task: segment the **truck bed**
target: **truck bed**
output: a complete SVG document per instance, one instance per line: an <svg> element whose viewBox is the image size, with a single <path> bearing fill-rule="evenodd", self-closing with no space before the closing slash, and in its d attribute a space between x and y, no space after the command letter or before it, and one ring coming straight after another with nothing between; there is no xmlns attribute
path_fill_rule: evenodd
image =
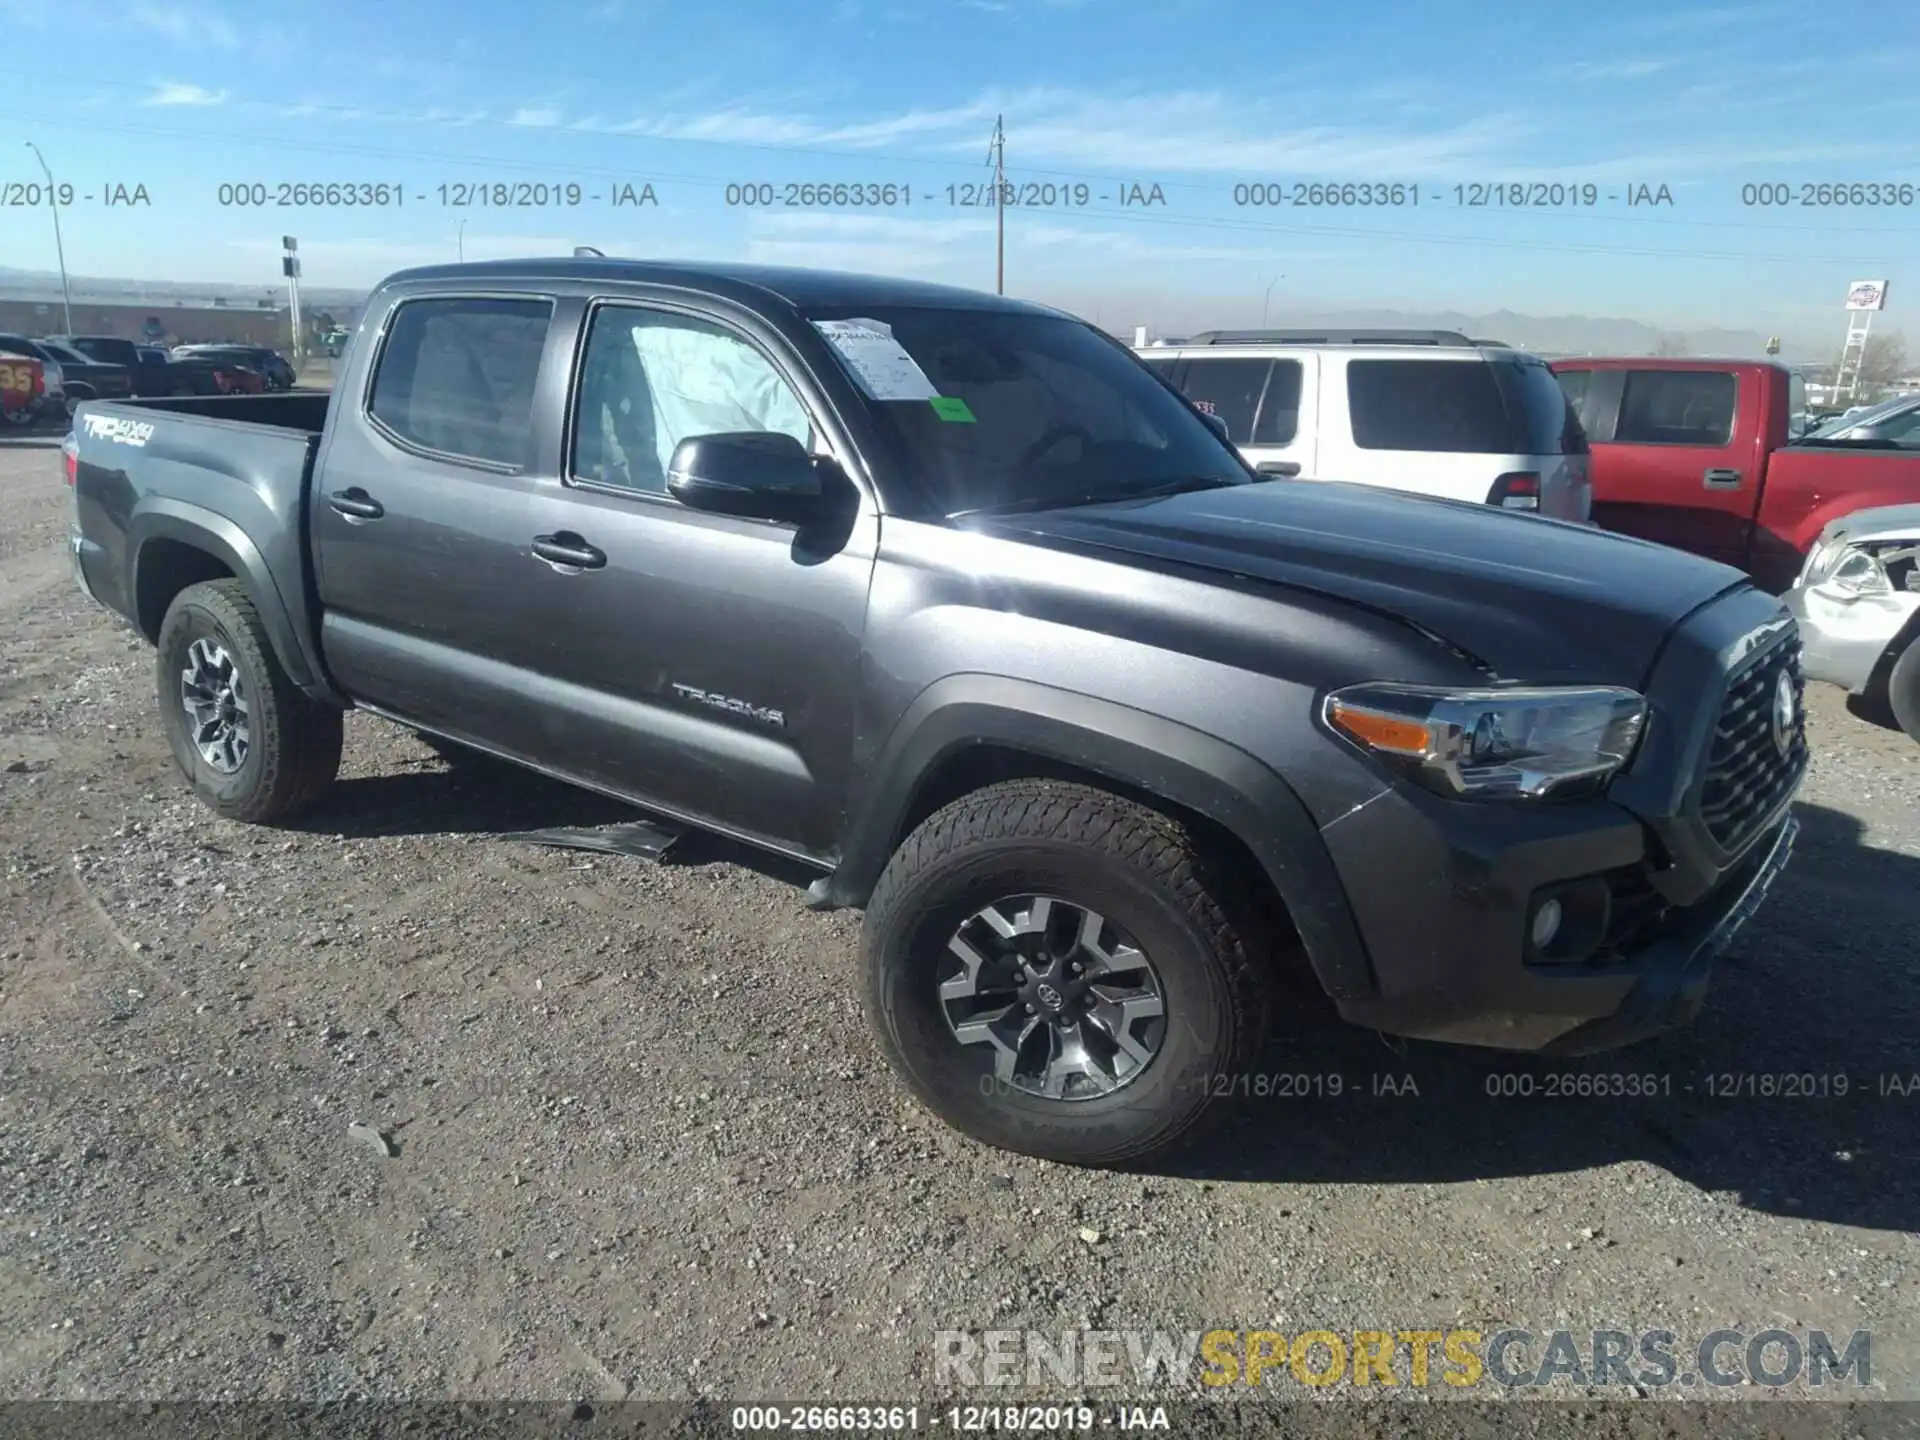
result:
<svg viewBox="0 0 1920 1440"><path fill-rule="evenodd" d="M178 589L181 565L201 567L191 578L204 579L223 573L247 579L257 595L273 597L277 635L297 658L311 649L305 570L306 494L331 397L323 392L251 396L201 396L84 403L76 413L72 553L83 588L153 639L168 597Z"/></svg>
<svg viewBox="0 0 1920 1440"><path fill-rule="evenodd" d="M331 399L329 391L273 394L136 399L117 402L113 408L116 413L133 410L148 411L318 434L323 430Z"/></svg>

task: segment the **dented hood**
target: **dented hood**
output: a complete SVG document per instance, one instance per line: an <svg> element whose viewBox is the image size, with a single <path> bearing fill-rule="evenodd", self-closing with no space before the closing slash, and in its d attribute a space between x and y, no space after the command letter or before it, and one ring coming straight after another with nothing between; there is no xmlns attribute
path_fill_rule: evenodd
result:
<svg viewBox="0 0 1920 1440"><path fill-rule="evenodd" d="M1749 582L1739 571L1689 554L1586 527L1492 508L1349 484L1274 481L1167 497L971 519L971 524L1009 539L1235 578L1235 582L1310 591L1395 616L1480 659L1504 680L1641 686L1664 641L1679 621L1712 599Z"/></svg>

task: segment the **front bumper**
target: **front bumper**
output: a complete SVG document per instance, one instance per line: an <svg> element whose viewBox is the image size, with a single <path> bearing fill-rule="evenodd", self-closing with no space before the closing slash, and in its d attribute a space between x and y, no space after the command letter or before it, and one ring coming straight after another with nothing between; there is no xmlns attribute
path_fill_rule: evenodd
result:
<svg viewBox="0 0 1920 1440"><path fill-rule="evenodd" d="M1554 1053L1580 1054L1620 1047L1687 1023L1700 1011L1709 985L1713 964L1762 905L1790 859L1799 828L1798 821L1789 817L1761 847L1761 852L1731 880L1714 903L1695 907L1684 923L1640 955L1641 976L1616 1013L1594 1019L1557 1038L1545 1048Z"/></svg>
<svg viewBox="0 0 1920 1440"><path fill-rule="evenodd" d="M1753 721L1753 687L1772 695L1769 677L1792 672L1797 644L1776 600L1749 590L1698 615L1669 645L1647 687L1654 716L1639 752L1603 799L1536 806L1446 800L1401 783L1324 825L1321 832L1362 937L1372 972L1371 994L1335 999L1344 1018L1383 1032L1433 1040L1532 1051L1582 1052L1619 1046L1687 1020L1701 1005L1715 958L1759 907L1791 855L1796 826L1790 811L1806 765L1804 740L1792 729L1773 733L1780 763L1764 779L1738 768ZM1533 955L1528 936L1536 904L1546 895L1585 897L1583 942L1556 959ZM1722 807L1729 775L1754 800L1731 821Z"/></svg>
<svg viewBox="0 0 1920 1440"><path fill-rule="evenodd" d="M1636 818L1605 802L1552 816L1498 816L1508 834L1451 834L1409 811L1425 811L1424 800L1395 794L1355 815L1373 822L1324 831L1373 957L1377 985L1374 996L1336 1002L1344 1019L1388 1034L1505 1049L1580 1053L1623 1045L1686 1022L1701 1008L1715 959L1761 905L1791 856L1798 823L1785 812L1771 820L1742 859L1700 898L1684 905L1656 902L1658 918L1626 932L1627 898L1614 901L1624 934L1587 963L1533 964L1524 957L1531 898L1537 891L1581 876L1634 877L1648 870L1647 834ZM1407 839L1421 830L1418 850Z"/></svg>
<svg viewBox="0 0 1920 1440"><path fill-rule="evenodd" d="M1867 687L1884 655L1920 609L1920 593L1900 592L1882 596L1851 595L1828 585L1797 586L1786 594L1786 603L1798 622L1805 649L1803 661L1808 677L1861 694Z"/></svg>

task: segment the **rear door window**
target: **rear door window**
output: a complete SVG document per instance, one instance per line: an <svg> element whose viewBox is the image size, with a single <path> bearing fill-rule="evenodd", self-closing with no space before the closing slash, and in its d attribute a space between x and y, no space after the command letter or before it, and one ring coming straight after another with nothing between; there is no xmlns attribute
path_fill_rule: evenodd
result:
<svg viewBox="0 0 1920 1440"><path fill-rule="evenodd" d="M1302 363L1296 360L1275 360L1255 423L1252 442L1255 446L1276 447L1290 445L1298 434L1304 370Z"/></svg>
<svg viewBox="0 0 1920 1440"><path fill-rule="evenodd" d="M1491 364L1483 360L1400 359L1354 360L1347 364L1347 383L1353 439L1361 449L1450 453L1531 454L1523 428L1509 413Z"/></svg>
<svg viewBox="0 0 1920 1440"><path fill-rule="evenodd" d="M368 412L381 428L401 443L440 455L517 468L527 464L534 391L553 306L545 299L453 297L403 301L393 313L371 388Z"/></svg>
<svg viewBox="0 0 1920 1440"><path fill-rule="evenodd" d="M1274 361L1256 358L1200 357L1190 358L1180 386L1197 410L1225 421L1229 438L1235 445L1253 444L1254 422ZM1298 404L1296 375L1295 410Z"/></svg>
<svg viewBox="0 0 1920 1440"><path fill-rule="evenodd" d="M1738 386L1736 376L1729 372L1698 370L1635 370L1627 373L1614 439L1617 443L1674 445L1719 448L1729 445L1733 433Z"/></svg>

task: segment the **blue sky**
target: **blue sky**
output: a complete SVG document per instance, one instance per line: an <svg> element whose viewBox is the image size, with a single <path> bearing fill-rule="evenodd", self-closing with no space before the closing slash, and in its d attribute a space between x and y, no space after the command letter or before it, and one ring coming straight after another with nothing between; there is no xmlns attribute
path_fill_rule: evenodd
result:
<svg viewBox="0 0 1920 1440"><path fill-rule="evenodd" d="M80 273L273 284L281 234L299 236L308 284L364 285L405 264L599 246L610 253L717 256L915 273L991 287L993 213L948 203L947 186L978 185L995 114L1005 114L1009 179L1023 185L1087 186L1090 201L1008 213L1008 287L1120 323L1171 304L1228 296L1250 311L1357 305L1623 316L1680 329L1715 324L1797 333L1843 329L1838 303L1850 278L1892 277L1891 323L1920 283L1920 207L1744 206L1743 184L1920 181L1920 7L1888 0L1803 4L1355 0L1308 6L1234 0L485 0L283 5L256 0L0 0L1 182L38 180L29 138L84 199L63 213L69 268ZM388 182L406 195L397 209L222 207L222 183ZM876 209L728 206L728 182L904 184L912 201ZM1235 184L1416 183L1417 208L1236 205ZM501 208L442 204L439 186L478 181L581 186L583 204ZM1462 207L1453 189L1493 181L1597 187L1593 207ZM53 268L46 211L0 205L0 266ZM108 207L97 198L113 185L145 185L150 207ZM607 197L651 182L658 205L615 209ZM1671 205L1627 207L1636 186L1668 187ZM1132 184L1163 204L1119 205Z"/></svg>

